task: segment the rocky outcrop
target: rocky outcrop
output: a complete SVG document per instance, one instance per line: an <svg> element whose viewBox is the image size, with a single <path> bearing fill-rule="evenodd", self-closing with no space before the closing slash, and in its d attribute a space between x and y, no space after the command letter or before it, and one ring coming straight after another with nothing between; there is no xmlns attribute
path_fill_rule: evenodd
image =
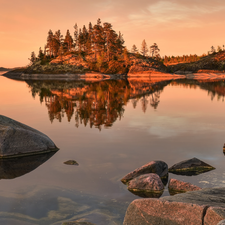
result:
<svg viewBox="0 0 225 225"><path fill-rule="evenodd" d="M37 154L49 152L53 151L57 151L58 149L51 139L44 134L28 126L23 124L4 116L0 115L0 158L15 157L20 156Z"/></svg>
<svg viewBox="0 0 225 225"><path fill-rule="evenodd" d="M160 178L157 174L149 173L151 174L147 174L141 175L135 178L128 182L128 190L134 194L139 196L142 197L149 197L158 198L163 194L164 186Z"/></svg>
<svg viewBox="0 0 225 225"><path fill-rule="evenodd" d="M180 181L176 179L170 179L170 181L168 187L170 195L174 195L180 193L184 193L190 191L202 190L201 189L201 188L197 186L187 182Z"/></svg>
<svg viewBox="0 0 225 225"><path fill-rule="evenodd" d="M130 67L129 69L128 76L132 74L152 73L156 73L165 72L166 70L166 66L162 63L161 62L148 57L142 57L144 56L136 57L133 55L131 56L130 57Z"/></svg>
<svg viewBox="0 0 225 225"><path fill-rule="evenodd" d="M189 176L196 175L209 171L215 169L215 168L208 164L196 158L191 158L193 159L185 160L176 164L169 168L169 172L180 175L185 175Z"/></svg>
<svg viewBox="0 0 225 225"><path fill-rule="evenodd" d="M225 69L225 51L221 51L223 52L220 52L208 55L195 62L187 63L181 63L174 65L167 66L167 72L177 73L182 74L188 71L190 74L190 72L194 73L204 71L213 71L217 70L220 71L224 71Z"/></svg>
<svg viewBox="0 0 225 225"><path fill-rule="evenodd" d="M154 225L160 224L173 225L217 225L220 221L225 219L225 188L213 188L209 189L204 189L197 191L189 192L173 196L163 197L159 199L142 199L134 200L129 206L126 213L124 220L124 225L137 225L135 224L145 225L149 224Z"/></svg>
<svg viewBox="0 0 225 225"><path fill-rule="evenodd" d="M139 176L144 174L153 173L157 174L160 178L166 178L168 174L168 166L165 162L161 161L152 161L148 163L139 168L138 168L131 172L121 179L121 181L125 184L129 181Z"/></svg>

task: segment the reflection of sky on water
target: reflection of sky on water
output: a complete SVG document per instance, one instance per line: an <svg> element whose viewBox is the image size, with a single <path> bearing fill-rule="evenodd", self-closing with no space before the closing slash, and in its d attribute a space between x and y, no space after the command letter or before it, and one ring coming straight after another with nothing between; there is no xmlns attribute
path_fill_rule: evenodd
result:
<svg viewBox="0 0 225 225"><path fill-rule="evenodd" d="M225 157L222 152L222 148L225 141L224 135L225 129L225 103L215 98L212 102L206 90L202 90L197 87L193 89L169 85L165 87L160 95L160 102L156 110L150 106L150 96L145 99L148 103L145 113L143 111L141 98L134 109L131 100L124 107L125 111L121 120L116 120L111 128L99 130L81 125L76 129L74 117L69 123L64 116L61 123L56 120L50 122L45 104L40 102L38 97L33 99L29 90L24 82L18 82L0 77L0 92L1 114L22 122L41 131L49 136L60 149L53 157L33 171L21 177L11 180L0 180L0 223L9 224L25 224L61 224L64 219L73 219L86 218L91 222L98 224L106 224L105 221L113 221L117 224L121 224L128 204L137 197L128 192L120 180L127 173L153 160L163 160L170 166L180 161L196 157L214 166L216 170L193 177L188 177L169 174L170 178L175 178L195 184L201 187L225 186L225 168L224 163ZM74 159L80 164L76 167L64 165L63 162L70 159ZM164 196L169 194L165 188Z"/></svg>

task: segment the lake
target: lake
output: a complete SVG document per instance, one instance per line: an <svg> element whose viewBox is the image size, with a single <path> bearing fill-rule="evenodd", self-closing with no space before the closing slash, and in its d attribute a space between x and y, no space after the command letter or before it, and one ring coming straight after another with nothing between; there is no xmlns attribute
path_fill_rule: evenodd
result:
<svg viewBox="0 0 225 225"><path fill-rule="evenodd" d="M182 79L174 80L158 78L146 78L140 79L92 81L84 80L69 81L56 80L52 81L34 80L23 81L10 79L0 76L0 113L34 128L48 135L55 143L60 150L54 154L28 158L11 162L13 168L9 171L8 162L1 161L0 188L0 224L10 225L51 224L57 225L67 221L88 221L98 225L107 225L122 224L128 206L134 199L141 198L130 193L120 179L133 170L153 160L161 160L166 162L169 167L178 162L195 157L215 167L215 170L196 176L182 176L169 174L169 178L174 178L189 182L202 187L225 186L225 157L223 153L223 145L225 141L225 80L211 80L207 79L193 80ZM80 166L64 165L66 160L76 160ZM170 195L166 186L163 196Z"/></svg>

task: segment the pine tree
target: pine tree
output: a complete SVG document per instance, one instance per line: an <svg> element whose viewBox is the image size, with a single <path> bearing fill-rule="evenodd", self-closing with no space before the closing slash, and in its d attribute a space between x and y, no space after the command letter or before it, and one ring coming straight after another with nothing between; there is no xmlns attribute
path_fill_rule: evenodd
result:
<svg viewBox="0 0 225 225"><path fill-rule="evenodd" d="M145 39L144 39L141 46L141 52L143 56L146 56L148 51L147 43L146 43Z"/></svg>
<svg viewBox="0 0 225 225"><path fill-rule="evenodd" d="M155 43L151 46L150 47L150 53L152 57L156 57L159 58L160 56L159 51L161 50L157 47L159 46Z"/></svg>
<svg viewBox="0 0 225 225"><path fill-rule="evenodd" d="M31 58L29 58L31 64L33 64L37 59L34 51L32 52L31 53Z"/></svg>
<svg viewBox="0 0 225 225"><path fill-rule="evenodd" d="M69 30L68 29L64 40L64 42L66 51L71 51L73 46L73 40L71 35L70 34Z"/></svg>
<svg viewBox="0 0 225 225"><path fill-rule="evenodd" d="M47 40L47 45L46 45L48 49L47 51L50 56L54 55L53 54L53 34L52 30L49 30Z"/></svg>
<svg viewBox="0 0 225 225"><path fill-rule="evenodd" d="M131 49L131 53L135 53L134 54L138 53L138 50L135 44L134 44Z"/></svg>
<svg viewBox="0 0 225 225"><path fill-rule="evenodd" d="M78 50L78 29L77 22L74 26L74 46L75 50Z"/></svg>
<svg viewBox="0 0 225 225"><path fill-rule="evenodd" d="M39 51L38 58L39 60L43 60L44 56L44 54L40 46Z"/></svg>

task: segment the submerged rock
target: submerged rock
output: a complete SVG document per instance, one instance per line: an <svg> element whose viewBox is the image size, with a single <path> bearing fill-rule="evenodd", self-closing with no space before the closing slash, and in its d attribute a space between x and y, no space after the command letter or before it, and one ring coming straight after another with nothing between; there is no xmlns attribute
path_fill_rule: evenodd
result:
<svg viewBox="0 0 225 225"><path fill-rule="evenodd" d="M178 179L170 179L170 181L168 187L170 195L174 195L180 193L189 192L187 191L192 191L201 190L201 188L190 183L177 180Z"/></svg>
<svg viewBox="0 0 225 225"><path fill-rule="evenodd" d="M149 174L147 174L141 175L129 181L128 186L128 190L134 194L139 196L142 197L147 197L158 198L163 194L164 186L160 178L157 174L151 173Z"/></svg>
<svg viewBox="0 0 225 225"><path fill-rule="evenodd" d="M136 169L132 172L131 172L121 179L121 181L125 184L129 181L141 175L147 174L150 173L154 173L158 175L161 179L167 179L168 175L168 166L165 162L161 161L152 161L148 163L139 168Z"/></svg>
<svg viewBox="0 0 225 225"><path fill-rule="evenodd" d="M64 163L64 164L69 165L80 165L76 162L78 161L73 160L69 160L65 162Z"/></svg>
<svg viewBox="0 0 225 225"><path fill-rule="evenodd" d="M215 169L215 168L208 164L194 157L194 158L187 160L185 160L176 164L169 168L169 172L180 175L185 175L189 176L196 175Z"/></svg>
<svg viewBox="0 0 225 225"><path fill-rule="evenodd" d="M220 221L225 219L225 188L211 188L207 189L204 189L197 191L180 194L173 196L163 197L159 199L138 199L133 201L129 206L126 213L124 220L123 225L150 224L155 225L155 224L178 225L191 225L189 224L198 225L217 225Z"/></svg>
<svg viewBox="0 0 225 225"><path fill-rule="evenodd" d="M57 151L58 149L51 139L47 136L39 131L32 128L7 117L0 115L0 158L16 157L20 156L37 154L49 152L53 151Z"/></svg>

